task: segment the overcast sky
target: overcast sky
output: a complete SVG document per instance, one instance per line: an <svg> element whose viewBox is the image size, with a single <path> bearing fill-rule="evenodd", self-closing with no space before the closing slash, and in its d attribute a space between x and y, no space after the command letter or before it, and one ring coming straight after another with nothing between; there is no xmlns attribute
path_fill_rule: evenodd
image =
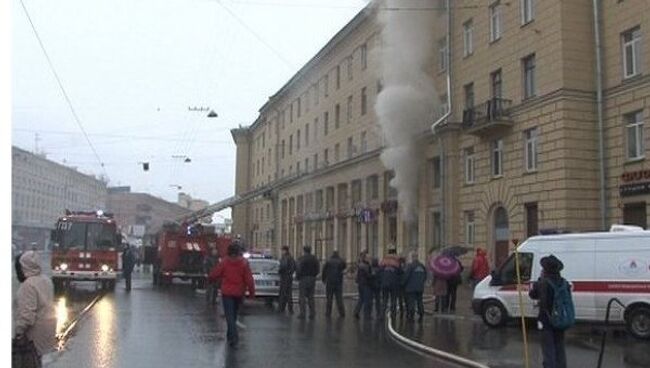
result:
<svg viewBox="0 0 650 368"><path fill-rule="evenodd" d="M171 185L179 185L193 196L214 202L232 195L234 191L235 148L228 130L239 125L249 125L257 116L258 109L341 28L367 3L362 0L23 0L67 93L101 160L112 185L130 185L134 191L145 191L175 202L178 190ZM13 83L12 136L13 144L33 152L36 146L51 159L78 167L81 171L99 175L102 169L76 123L41 50L19 0L13 0ZM189 112L189 107L208 106L218 112L219 118L208 119L205 112ZM188 165L174 155L187 155L193 161ZM143 172L139 162L150 162L150 172Z"/></svg>

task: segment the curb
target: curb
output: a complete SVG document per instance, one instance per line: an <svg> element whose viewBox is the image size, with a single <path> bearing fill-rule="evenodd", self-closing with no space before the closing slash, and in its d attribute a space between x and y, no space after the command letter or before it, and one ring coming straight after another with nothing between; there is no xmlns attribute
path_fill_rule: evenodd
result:
<svg viewBox="0 0 650 368"><path fill-rule="evenodd" d="M476 368L489 368L489 366L444 351L438 350L405 337L406 336L401 335L394 330L390 313L387 313L386 318L386 324L390 337L397 342L406 346L407 348L415 350L416 352L435 357L447 362L463 367Z"/></svg>

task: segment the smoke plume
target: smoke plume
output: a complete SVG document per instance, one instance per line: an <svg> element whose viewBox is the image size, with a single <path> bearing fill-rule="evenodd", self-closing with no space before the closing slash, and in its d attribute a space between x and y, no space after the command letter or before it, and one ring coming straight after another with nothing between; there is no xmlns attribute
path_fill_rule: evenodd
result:
<svg viewBox="0 0 650 368"><path fill-rule="evenodd" d="M395 176L389 184L398 191L398 200L405 221L412 222L417 218L419 175L420 167L424 160L423 143L419 139L431 124L435 109L439 103L432 78L425 72L432 67L435 41L434 31L437 14L429 10L439 2L432 0L386 0L380 5L380 19L382 26L381 70L384 87L377 98L375 109L385 139L386 146L380 157L384 165L395 172Z"/></svg>

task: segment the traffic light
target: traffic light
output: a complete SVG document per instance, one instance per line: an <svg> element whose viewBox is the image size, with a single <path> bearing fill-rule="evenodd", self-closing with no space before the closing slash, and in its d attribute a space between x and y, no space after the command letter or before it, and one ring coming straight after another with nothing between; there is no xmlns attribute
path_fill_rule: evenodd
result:
<svg viewBox="0 0 650 368"><path fill-rule="evenodd" d="M149 163L147 162L143 162L142 165L143 171L149 171Z"/></svg>

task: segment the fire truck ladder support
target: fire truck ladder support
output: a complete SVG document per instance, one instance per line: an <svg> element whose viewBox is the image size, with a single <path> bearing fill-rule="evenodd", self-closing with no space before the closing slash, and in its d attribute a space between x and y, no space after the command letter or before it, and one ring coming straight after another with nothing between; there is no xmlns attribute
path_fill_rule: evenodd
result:
<svg viewBox="0 0 650 368"><path fill-rule="evenodd" d="M247 192L241 195L236 195L228 198L206 207L202 209L180 217L175 220L179 223L194 223L205 217L211 216L215 213L225 209L247 201L256 197L263 195L269 195L272 191L285 185L297 179L301 175L295 175L261 187L257 189Z"/></svg>

